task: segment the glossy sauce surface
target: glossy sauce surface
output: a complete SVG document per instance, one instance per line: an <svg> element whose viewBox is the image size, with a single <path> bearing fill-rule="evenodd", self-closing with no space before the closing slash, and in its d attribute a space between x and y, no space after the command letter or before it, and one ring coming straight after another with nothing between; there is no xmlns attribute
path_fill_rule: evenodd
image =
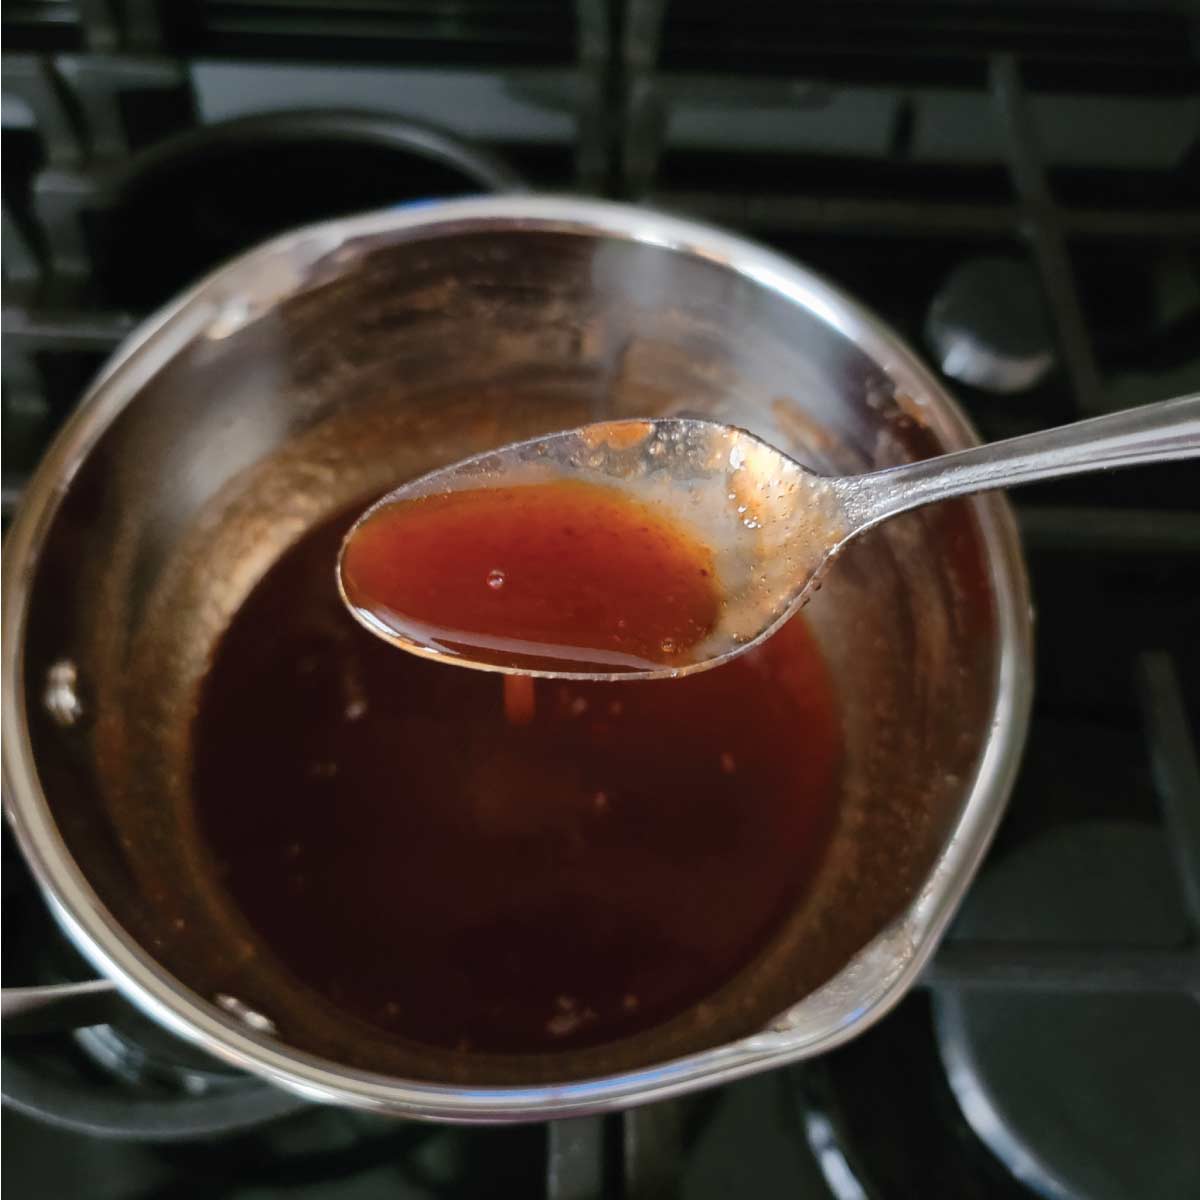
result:
<svg viewBox="0 0 1200 1200"><path fill-rule="evenodd" d="M616 489L579 480L464 490L385 505L366 518L347 541L340 568L347 599L371 627L399 634L405 641L476 661L530 668L561 663L607 671L635 671L669 663L706 637L717 623L720 603L711 551L676 525Z"/></svg>
<svg viewBox="0 0 1200 1200"><path fill-rule="evenodd" d="M796 618L764 645L712 671L677 680L581 684L451 669L390 647L357 625L338 598L332 566L349 519L316 530L283 558L253 592L219 645L195 721L193 794L198 824L221 880L262 945L283 963L296 981L388 1036L469 1051L545 1051L599 1043L655 1025L713 993L765 946L811 881L829 840L842 747L831 680L806 624Z"/></svg>

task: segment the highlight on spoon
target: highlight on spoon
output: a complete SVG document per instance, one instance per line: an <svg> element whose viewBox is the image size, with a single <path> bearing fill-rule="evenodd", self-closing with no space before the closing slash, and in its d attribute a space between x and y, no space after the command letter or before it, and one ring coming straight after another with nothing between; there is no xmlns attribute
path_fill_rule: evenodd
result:
<svg viewBox="0 0 1200 1200"><path fill-rule="evenodd" d="M353 615L369 630L402 649L453 664L494 671L607 679L669 677L705 669L761 640L797 606L807 580L826 555L830 536L841 528L834 499L820 479L746 432L703 420L605 422L505 448L429 474L390 493L360 517L344 540L337 570L340 593Z"/></svg>

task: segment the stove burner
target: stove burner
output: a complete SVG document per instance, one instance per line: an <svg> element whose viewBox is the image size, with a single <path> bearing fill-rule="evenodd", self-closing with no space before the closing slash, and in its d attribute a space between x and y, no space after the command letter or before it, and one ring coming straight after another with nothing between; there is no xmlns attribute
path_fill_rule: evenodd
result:
<svg viewBox="0 0 1200 1200"><path fill-rule="evenodd" d="M946 989L933 997L938 1048L967 1122L1018 1179L1045 1197L1126 1200L1133 1196L1190 1194L1200 1176L1200 1090L1200 1031L1194 999L1185 995L1001 993ZM1170 947L1186 941L1188 928L1166 840L1159 830L1130 822L1092 822L1055 829L1020 848L982 877L969 897L954 933L979 940Z"/></svg>
<svg viewBox="0 0 1200 1200"><path fill-rule="evenodd" d="M984 258L964 262L952 272L932 302L924 331L945 375L988 392L1007 394L1028 391L1042 381L1055 365L1056 358L1046 308L1036 274L1028 264L1008 259Z"/></svg>
<svg viewBox="0 0 1200 1200"><path fill-rule="evenodd" d="M177 1068L173 1084L143 1074L143 1080L132 1084L124 1074L136 1057L129 1046L122 1046L122 1035L104 1032L112 1027L101 1027L93 1033L91 1057L80 1054L77 1044L68 1036L6 1039L3 1052L3 1104L55 1127L91 1136L148 1142L186 1141L245 1131L304 1109L308 1102L234 1071L221 1078L222 1069L215 1063L206 1071ZM124 1064L115 1071L116 1079L95 1067L107 1051L112 1062Z"/></svg>

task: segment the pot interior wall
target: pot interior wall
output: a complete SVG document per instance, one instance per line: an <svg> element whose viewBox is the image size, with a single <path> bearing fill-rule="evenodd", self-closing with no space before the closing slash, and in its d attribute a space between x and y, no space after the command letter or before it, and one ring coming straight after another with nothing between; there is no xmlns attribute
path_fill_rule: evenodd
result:
<svg viewBox="0 0 1200 1200"><path fill-rule="evenodd" d="M911 899L952 826L971 782L995 704L997 646L991 588L971 507L953 504L906 517L863 539L838 564L807 611L836 679L847 748L839 821L821 876L769 948L719 994L657 1029L608 1046L556 1056L469 1057L379 1038L299 987L257 942L227 901L195 839L188 791L190 718L213 648L241 601L290 544L323 519L435 466L519 438L610 417L697 413L741 424L822 470L858 471L935 453L941 445L913 399L897 395L883 370L817 313L711 260L677 251L574 233L502 230L405 242L365 238L343 250L314 286L233 333L193 341L123 409L72 480L50 531L35 581L25 659L31 731L42 784L71 851L116 919L199 996L232 995L272 1018L284 1042L342 1063L410 1078L502 1083L574 1078L646 1064L757 1031L831 975ZM66 659L75 665L84 718L68 729L53 721L42 702L49 670Z"/></svg>

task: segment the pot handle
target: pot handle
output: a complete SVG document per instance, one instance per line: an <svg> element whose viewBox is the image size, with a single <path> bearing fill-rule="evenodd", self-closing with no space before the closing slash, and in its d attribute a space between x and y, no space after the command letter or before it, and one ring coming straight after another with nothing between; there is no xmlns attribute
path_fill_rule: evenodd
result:
<svg viewBox="0 0 1200 1200"><path fill-rule="evenodd" d="M4 988L0 994L2 1001L3 1034L8 1035L42 1034L108 1023L126 1008L126 1003L112 981L103 978L88 981L43 986Z"/></svg>

